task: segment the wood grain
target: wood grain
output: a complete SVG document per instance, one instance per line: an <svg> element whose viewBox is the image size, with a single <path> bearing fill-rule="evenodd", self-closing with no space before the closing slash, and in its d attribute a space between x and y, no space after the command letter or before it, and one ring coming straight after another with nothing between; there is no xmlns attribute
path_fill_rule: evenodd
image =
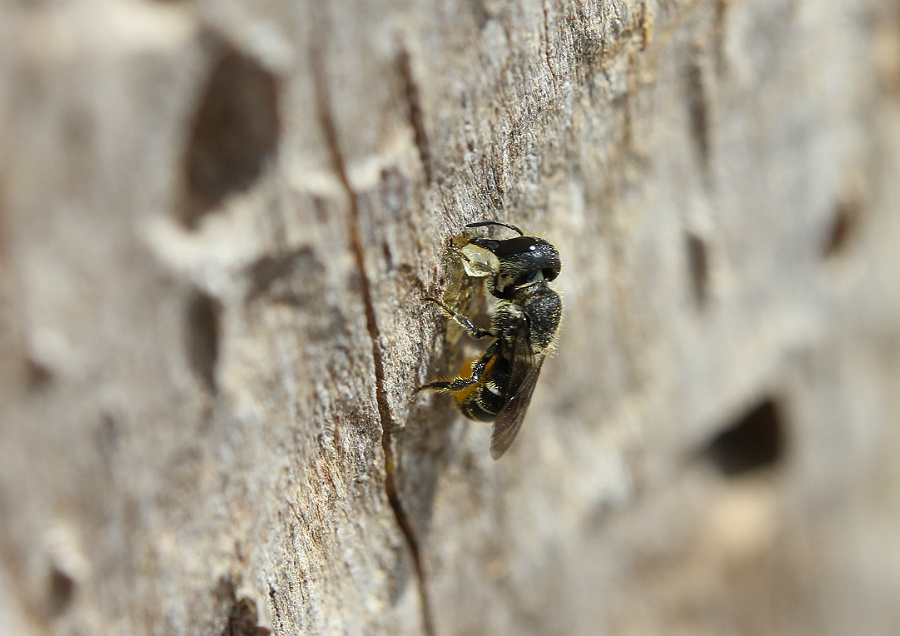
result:
<svg viewBox="0 0 900 636"><path fill-rule="evenodd" d="M893 456L900 439L900 181L900 44L900 6L888 0L598 0L400 2L391 0L56 3L8 2L0 11L0 634L408 634L439 636L478 634L896 634L900 626L899 473ZM546 363L523 431L501 462L489 458L490 427L461 419L445 396L413 395L416 385L454 371L479 346L452 330L425 300L461 283L446 246L468 221L504 220L551 239L562 253L565 315L557 354ZM476 294L467 309L486 310Z"/></svg>

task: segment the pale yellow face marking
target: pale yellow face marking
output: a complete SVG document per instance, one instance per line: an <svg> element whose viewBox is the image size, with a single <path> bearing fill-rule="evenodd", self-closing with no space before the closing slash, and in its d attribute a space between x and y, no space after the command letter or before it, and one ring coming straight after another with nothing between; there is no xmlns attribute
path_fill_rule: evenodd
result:
<svg viewBox="0 0 900 636"><path fill-rule="evenodd" d="M492 275L500 271L500 262L496 255L486 249L476 245L471 244L467 244L460 250L466 258L462 261L467 274L471 277L480 278Z"/></svg>

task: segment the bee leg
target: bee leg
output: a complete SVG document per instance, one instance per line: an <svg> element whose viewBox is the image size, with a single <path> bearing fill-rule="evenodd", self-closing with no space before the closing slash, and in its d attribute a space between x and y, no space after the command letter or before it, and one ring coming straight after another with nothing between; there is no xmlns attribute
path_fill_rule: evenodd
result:
<svg viewBox="0 0 900 636"><path fill-rule="evenodd" d="M466 317L450 308L442 302L436 299L428 297L427 300L439 306L445 315L452 319L465 329L468 335L473 338L478 339L489 336L493 337L495 335L488 330L481 329L477 327Z"/></svg>
<svg viewBox="0 0 900 636"><path fill-rule="evenodd" d="M501 341L497 340L487 349L484 355L472 364L471 376L467 378L463 377L458 377L451 381L440 381L432 382L417 388L416 392L428 389L440 391L456 392L468 388L479 381L488 363L498 353Z"/></svg>
<svg viewBox="0 0 900 636"><path fill-rule="evenodd" d="M471 263L471 259L466 255L464 251L459 248L454 244L453 239L450 239L448 243L449 250L453 253L459 258L467 263Z"/></svg>

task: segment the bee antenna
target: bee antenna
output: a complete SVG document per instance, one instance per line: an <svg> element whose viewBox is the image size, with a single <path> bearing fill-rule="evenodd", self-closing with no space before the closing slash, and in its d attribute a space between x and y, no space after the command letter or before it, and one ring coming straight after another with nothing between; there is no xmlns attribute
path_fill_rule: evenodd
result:
<svg viewBox="0 0 900 636"><path fill-rule="evenodd" d="M468 224L464 227L470 228L490 226L494 225L501 226L505 227L512 230L516 232L521 236L523 236L524 232L516 226L498 221L489 220L487 221L481 221Z"/></svg>

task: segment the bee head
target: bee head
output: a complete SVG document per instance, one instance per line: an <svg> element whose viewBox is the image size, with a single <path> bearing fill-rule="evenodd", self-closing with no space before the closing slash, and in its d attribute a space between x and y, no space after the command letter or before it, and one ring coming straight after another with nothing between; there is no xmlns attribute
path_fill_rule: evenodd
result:
<svg viewBox="0 0 900 636"><path fill-rule="evenodd" d="M521 236L501 241L488 239L473 238L471 242L488 250L496 256L500 266L496 276L494 295L503 298L510 296L515 290L547 280L553 280L559 275L561 268L559 253L553 245L543 239L527 236Z"/></svg>

